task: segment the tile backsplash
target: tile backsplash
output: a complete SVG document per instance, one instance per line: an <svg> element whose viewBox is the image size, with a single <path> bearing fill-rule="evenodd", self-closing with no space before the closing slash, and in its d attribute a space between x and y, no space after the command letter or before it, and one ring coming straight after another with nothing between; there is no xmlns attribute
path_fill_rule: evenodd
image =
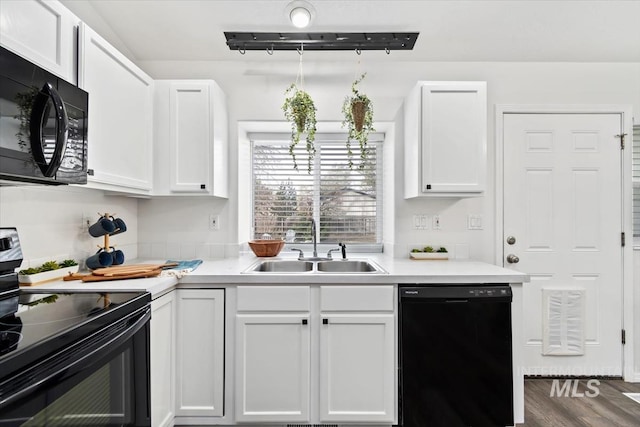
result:
<svg viewBox="0 0 640 427"><path fill-rule="evenodd" d="M75 186L12 186L0 188L0 227L16 227L20 238L24 260L21 268L37 266L48 260L58 261L71 258L76 260L83 268L85 259L97 251L97 246L103 243L102 238L93 238L87 231L86 218L98 219L98 213L108 212L122 218L127 223L127 232L113 236L109 243L125 253L125 261L138 258L138 208L136 199L118 196L107 196L101 191Z"/></svg>

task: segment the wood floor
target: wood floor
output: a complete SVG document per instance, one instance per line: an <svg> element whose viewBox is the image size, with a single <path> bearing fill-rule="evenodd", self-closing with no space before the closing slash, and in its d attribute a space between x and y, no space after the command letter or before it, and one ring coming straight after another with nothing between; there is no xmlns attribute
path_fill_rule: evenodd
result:
<svg viewBox="0 0 640 427"><path fill-rule="evenodd" d="M613 427L621 426L628 427L640 427L640 404L622 394L623 392L634 393L640 393L640 383L627 383L621 380L600 380L599 386L595 383L591 383L592 388L588 388L587 379L580 379L575 390L575 395L580 397L557 396L557 391L554 397L550 397L553 379L525 379L525 423L517 426L532 427ZM596 390L600 393L594 397L587 396L594 396ZM561 387L565 380L560 380Z"/></svg>

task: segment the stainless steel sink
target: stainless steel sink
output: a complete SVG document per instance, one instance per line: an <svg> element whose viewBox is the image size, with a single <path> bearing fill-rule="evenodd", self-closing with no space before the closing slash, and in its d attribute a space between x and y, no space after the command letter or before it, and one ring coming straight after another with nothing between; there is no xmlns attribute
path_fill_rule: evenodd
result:
<svg viewBox="0 0 640 427"><path fill-rule="evenodd" d="M321 261L295 260L260 260L242 272L246 274L283 273L294 273L341 274L384 274L387 272L379 266L372 262L367 260L343 260Z"/></svg>
<svg viewBox="0 0 640 427"><path fill-rule="evenodd" d="M262 261L250 267L250 271L257 272L261 272L284 273L288 272L295 273L308 272L313 270L313 263L311 262L294 260L276 260L272 261Z"/></svg>
<svg viewBox="0 0 640 427"><path fill-rule="evenodd" d="M319 272L342 273L366 273L377 272L378 268L369 262L367 261L346 260L346 261L337 260L335 261L323 261L317 263L317 269Z"/></svg>

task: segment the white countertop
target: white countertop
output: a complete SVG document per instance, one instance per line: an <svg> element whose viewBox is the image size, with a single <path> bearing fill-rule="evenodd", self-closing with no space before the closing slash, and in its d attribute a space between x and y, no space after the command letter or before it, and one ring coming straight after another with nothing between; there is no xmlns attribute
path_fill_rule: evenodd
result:
<svg viewBox="0 0 640 427"><path fill-rule="evenodd" d="M243 284L411 284L450 284L521 283L529 281L529 275L482 262L454 260L439 261L396 259L380 254L355 254L348 259L366 259L371 260L386 270L387 274L354 273L241 273L259 259L251 254L234 258L204 261L196 270L178 279L174 277L163 277L96 282L68 281L57 280L29 287L25 289L62 292L68 291L84 292L149 291L154 298L178 286L188 288L201 288L207 285L214 287ZM129 264L146 263L161 263L165 260L135 260ZM273 258L262 258L266 260L283 259L295 259L295 257L281 256ZM333 262L341 262L337 259Z"/></svg>

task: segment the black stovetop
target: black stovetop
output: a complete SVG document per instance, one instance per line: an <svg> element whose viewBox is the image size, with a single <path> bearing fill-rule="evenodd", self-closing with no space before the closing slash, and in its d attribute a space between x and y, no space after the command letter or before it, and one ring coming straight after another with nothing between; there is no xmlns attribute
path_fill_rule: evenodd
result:
<svg viewBox="0 0 640 427"><path fill-rule="evenodd" d="M149 304L151 296L147 293L126 292L108 293L37 293L33 291L17 290L0 295L0 377L7 373L50 354L99 330L109 324Z"/></svg>

